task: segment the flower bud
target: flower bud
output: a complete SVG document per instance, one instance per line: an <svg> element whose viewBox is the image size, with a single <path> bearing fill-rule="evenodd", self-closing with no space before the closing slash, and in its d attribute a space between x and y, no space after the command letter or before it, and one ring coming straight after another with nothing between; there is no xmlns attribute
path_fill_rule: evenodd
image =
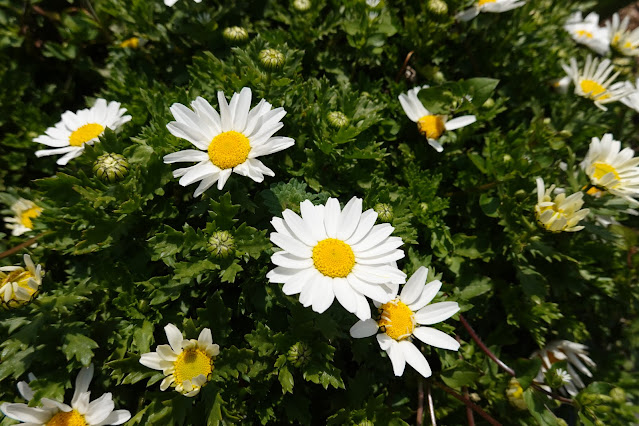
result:
<svg viewBox="0 0 639 426"><path fill-rule="evenodd" d="M302 342L298 342L293 345L289 348L287 355L287 360L294 366L298 368L306 364L309 360L312 352L308 345Z"/></svg>
<svg viewBox="0 0 639 426"><path fill-rule="evenodd" d="M233 26L231 27L224 28L223 35L224 38L227 42L240 43L247 41L249 37L247 30L241 27L237 26Z"/></svg>
<svg viewBox="0 0 639 426"><path fill-rule="evenodd" d="M616 387L609 392L609 395L615 403L622 404L626 402L626 394L625 392L622 388Z"/></svg>
<svg viewBox="0 0 639 426"><path fill-rule="evenodd" d="M113 183L124 179L127 175L130 167L125 157L119 154L108 153L99 156L94 164L93 169L94 174L101 180L106 183Z"/></svg>
<svg viewBox="0 0 639 426"><path fill-rule="evenodd" d="M285 58L282 52L271 48L261 50L259 53L259 59L263 67L269 70L275 70L281 68L284 64Z"/></svg>
<svg viewBox="0 0 639 426"><path fill-rule="evenodd" d="M383 222L388 222L392 221L393 217L393 211L392 207L388 204L384 203L379 203L374 206L373 210L378 213L378 218Z"/></svg>
<svg viewBox="0 0 639 426"><path fill-rule="evenodd" d="M345 126L348 125L349 121L348 117L343 113L339 111L332 111L327 114L327 118L329 122L332 126L336 128L340 128Z"/></svg>
<svg viewBox="0 0 639 426"><path fill-rule="evenodd" d="M300 12L304 12L310 9L311 5L312 5L310 0L294 0L293 3L293 8Z"/></svg>
<svg viewBox="0 0 639 426"><path fill-rule="evenodd" d="M495 104L495 102L493 98L488 98L482 105L482 107L487 109L492 108Z"/></svg>
<svg viewBox="0 0 639 426"><path fill-rule="evenodd" d="M213 254L217 258L226 258L234 254L235 249L235 245L234 240L230 232L226 231L215 231L209 239L209 249Z"/></svg>
<svg viewBox="0 0 639 426"><path fill-rule="evenodd" d="M508 388L506 390L506 395L511 405L521 410L527 410L527 405L523 397L523 389L517 380L514 377L509 380Z"/></svg>
<svg viewBox="0 0 639 426"><path fill-rule="evenodd" d="M446 15L448 12L448 7L446 3L442 0L429 0L427 4L427 6L428 10L434 14L439 15Z"/></svg>

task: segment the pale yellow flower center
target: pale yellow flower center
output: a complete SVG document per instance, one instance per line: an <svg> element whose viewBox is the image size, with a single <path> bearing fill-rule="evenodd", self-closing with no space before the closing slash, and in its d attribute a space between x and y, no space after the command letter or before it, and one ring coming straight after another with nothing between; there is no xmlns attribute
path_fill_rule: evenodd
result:
<svg viewBox="0 0 639 426"><path fill-rule="evenodd" d="M139 47L139 38L137 37L132 37L120 43L120 47L123 48L131 48L135 49Z"/></svg>
<svg viewBox="0 0 639 426"><path fill-rule="evenodd" d="M397 341L406 339L410 336L415 328L414 312L405 304L398 299L393 300L380 306L381 317L377 324L387 335Z"/></svg>
<svg viewBox="0 0 639 426"><path fill-rule="evenodd" d="M212 140L208 148L209 157L212 163L221 169L227 169L232 168L241 164L246 160L251 149L249 139L241 133L234 131L228 131L220 134Z"/></svg>
<svg viewBox="0 0 639 426"><path fill-rule="evenodd" d="M60 412L54 415L46 424L46 426L87 426L87 423L84 417L77 410L73 410L69 412Z"/></svg>
<svg viewBox="0 0 639 426"><path fill-rule="evenodd" d="M34 276L29 270L19 269L9 273L0 283L0 288L3 288L6 284L15 282L20 287L26 290L31 296L37 291L30 286L29 287L28 282L30 278L34 278Z"/></svg>
<svg viewBox="0 0 639 426"><path fill-rule="evenodd" d="M324 275L330 277L334 278L338 277L343 278L347 277L350 273L355 264L355 257L352 248L347 244L340 240L332 238L321 240L313 249L312 256L315 268Z"/></svg>
<svg viewBox="0 0 639 426"><path fill-rule="evenodd" d="M419 132L426 136L428 138L437 140L442 135L445 130L444 122L441 116L433 115L426 115L419 119L417 124L418 126Z"/></svg>
<svg viewBox="0 0 639 426"><path fill-rule="evenodd" d="M609 173L613 173L614 176L617 181L620 181L620 177L618 173L614 167L606 163L600 162L596 162L592 165L594 166L594 171L592 177L596 179L600 179Z"/></svg>
<svg viewBox="0 0 639 426"><path fill-rule="evenodd" d="M579 83L581 88L585 95L591 99L596 100L603 100L609 98L609 94L605 94L606 90L599 82L592 80L584 79Z"/></svg>
<svg viewBox="0 0 639 426"><path fill-rule="evenodd" d="M496 0L479 0L478 2L478 6L483 6L483 5L496 2Z"/></svg>
<svg viewBox="0 0 639 426"><path fill-rule="evenodd" d="M72 132L69 138L69 142L71 146L76 146L78 147L89 141L98 137L103 132L105 128L101 125L96 123L90 123L84 125Z"/></svg>
<svg viewBox="0 0 639 426"><path fill-rule="evenodd" d="M37 206L34 206L20 213L20 221L22 225L30 229L34 228L33 227L32 219L38 217L43 209Z"/></svg>
<svg viewBox="0 0 639 426"><path fill-rule="evenodd" d="M174 375L176 384L181 385L186 381L191 381L197 376L201 375L208 377L212 370L213 360L205 352L200 349L188 349L179 354L178 357L174 363L175 370Z"/></svg>
<svg viewBox="0 0 639 426"><path fill-rule="evenodd" d="M591 32L581 29L583 30L577 30L576 32L577 36L582 37L593 38L593 34Z"/></svg>

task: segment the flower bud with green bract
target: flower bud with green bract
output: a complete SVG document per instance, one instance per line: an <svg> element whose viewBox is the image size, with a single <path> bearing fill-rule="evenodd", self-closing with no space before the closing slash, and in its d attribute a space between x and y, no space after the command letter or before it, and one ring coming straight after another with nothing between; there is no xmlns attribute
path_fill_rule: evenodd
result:
<svg viewBox="0 0 639 426"><path fill-rule="evenodd" d="M340 128L344 127L348 125L349 121L348 117L343 113L339 111L332 111L327 114L327 118L329 122L332 126L336 128Z"/></svg>
<svg viewBox="0 0 639 426"><path fill-rule="evenodd" d="M379 203L374 206L373 210L378 213L378 219L383 222L388 222L392 221L393 217L393 211L392 207L388 204L384 203Z"/></svg>
<svg viewBox="0 0 639 426"><path fill-rule="evenodd" d="M294 366L298 368L306 364L309 360L312 352L308 345L302 342L298 342L289 348L287 355L287 360Z"/></svg>
<svg viewBox="0 0 639 426"><path fill-rule="evenodd" d="M209 249L213 254L217 258L225 258L229 257L233 255L235 251L235 244L234 239L230 232L226 231L216 231L209 239Z"/></svg>
<svg viewBox="0 0 639 426"><path fill-rule="evenodd" d="M275 70L280 68L284 65L285 59L284 54L278 50L270 48L264 49L259 52L259 58L260 62L265 69L270 70Z"/></svg>
<svg viewBox="0 0 639 426"><path fill-rule="evenodd" d="M93 167L94 174L101 180L106 183L114 183L124 179L127 175L130 167L125 157L119 154L108 153L98 157Z"/></svg>
<svg viewBox="0 0 639 426"><path fill-rule="evenodd" d="M223 34L224 39L228 42L241 43L247 41L249 37L247 30L241 27L237 26L231 26L233 27L228 27L224 29Z"/></svg>
<svg viewBox="0 0 639 426"><path fill-rule="evenodd" d="M615 387L609 392L609 396L611 397L613 401L619 404L621 404L625 403L627 399L626 397L626 393L623 388Z"/></svg>
<svg viewBox="0 0 639 426"><path fill-rule="evenodd" d="M427 7L429 11L437 15L444 15L448 13L448 5L442 0L429 0L427 4Z"/></svg>
<svg viewBox="0 0 639 426"><path fill-rule="evenodd" d="M297 11L304 12L310 9L310 8L312 4L310 0L294 0L293 3L293 8L297 10Z"/></svg>

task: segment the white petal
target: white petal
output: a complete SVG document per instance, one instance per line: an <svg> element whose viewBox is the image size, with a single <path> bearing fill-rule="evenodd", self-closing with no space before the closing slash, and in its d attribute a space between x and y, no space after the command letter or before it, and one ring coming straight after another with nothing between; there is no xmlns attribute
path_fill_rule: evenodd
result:
<svg viewBox="0 0 639 426"><path fill-rule="evenodd" d="M178 354L182 353L182 346L183 336L180 330L176 326L169 322L164 328L168 341L170 345L174 352Z"/></svg>
<svg viewBox="0 0 639 426"><path fill-rule="evenodd" d="M91 426L115 425L119 425L126 422L131 418L131 413L127 410L116 410L111 412L108 417L101 422Z"/></svg>
<svg viewBox="0 0 639 426"><path fill-rule="evenodd" d="M369 337L373 335L377 332L379 328L376 321L372 319L366 319L368 320L358 322L350 328L350 335L354 338L362 338Z"/></svg>
<svg viewBox="0 0 639 426"><path fill-rule="evenodd" d="M25 381L19 381L17 385L18 390L20 394L25 400L29 401L33 398L34 394L33 390L30 387Z"/></svg>
<svg viewBox="0 0 639 426"><path fill-rule="evenodd" d="M473 115L465 115L467 116L462 116L454 118L450 120L445 123L445 129L449 131L458 129L474 123L476 122L476 117Z"/></svg>
<svg viewBox="0 0 639 426"><path fill-rule="evenodd" d="M357 228L353 234L346 242L348 244L352 246L356 244L361 241L364 237L368 235L374 225L378 215L373 209L369 209L363 213L360 218L359 223Z"/></svg>
<svg viewBox="0 0 639 426"><path fill-rule="evenodd" d="M75 384L75 388L73 397L71 403L72 406L75 406L79 399L82 394L87 392L94 373L94 367L91 363L90 366L81 369L76 379Z"/></svg>
<svg viewBox="0 0 639 426"><path fill-rule="evenodd" d="M427 284L422 290L422 292L418 299L409 306L414 312L418 311L432 301L439 291L442 285L442 283L438 280L434 280Z"/></svg>
<svg viewBox="0 0 639 426"><path fill-rule="evenodd" d="M339 221L340 213L340 206L338 200L334 198L329 198L325 206L324 213L324 222L326 233L329 238L336 238Z"/></svg>
<svg viewBox="0 0 639 426"><path fill-rule="evenodd" d="M353 197L345 206L340 215L337 233L337 238L343 241L351 237L353 233L356 229L362 213L362 199L355 197Z"/></svg>
<svg viewBox="0 0 639 426"><path fill-rule="evenodd" d="M102 396L94 401L89 405L89 409L85 416L88 424L91 425L104 421L114 409L115 405L113 401L110 392Z"/></svg>
<svg viewBox="0 0 639 426"><path fill-rule="evenodd" d="M405 340L400 342L399 341L399 346L405 358L406 362L414 368L418 372L425 377L429 377L433 374L428 363L424 356L415 345L411 342Z"/></svg>
<svg viewBox="0 0 639 426"><path fill-rule="evenodd" d="M393 369L395 376L402 376L405 368L406 360L404 353L400 347L397 341L391 339L389 347L386 351L391 361ZM389 337L385 334L381 333L377 335L378 343L380 340L380 336L384 336Z"/></svg>
<svg viewBox="0 0 639 426"><path fill-rule="evenodd" d="M164 163L168 164L180 162L199 162L208 160L210 158L206 152L195 150L190 149L180 151L166 155L163 158Z"/></svg>
<svg viewBox="0 0 639 426"><path fill-rule="evenodd" d="M316 245L318 241L312 235L311 231L304 220L290 209L285 209L282 213L283 218L286 223L293 233L296 238L300 240L307 245L312 247Z"/></svg>
<svg viewBox="0 0 639 426"><path fill-rule="evenodd" d="M431 346L437 347L439 348L457 351L461 345L452 337L441 331L430 327L416 327L413 331L413 335L423 342Z"/></svg>
<svg viewBox="0 0 639 426"><path fill-rule="evenodd" d="M201 332L198 338L198 341L199 345L205 346L213 343L212 334L210 329L208 328L204 328Z"/></svg>
<svg viewBox="0 0 639 426"><path fill-rule="evenodd" d="M459 305L455 302L440 302L424 307L415 314L415 319L418 324L429 325L437 323L449 318L459 311Z"/></svg>
<svg viewBox="0 0 639 426"><path fill-rule="evenodd" d="M338 301L348 312L353 313L357 312L357 302L356 295L354 291L348 282L345 278L334 278L332 281L334 294Z"/></svg>
<svg viewBox="0 0 639 426"><path fill-rule="evenodd" d="M146 353L141 355L140 359L140 363L145 366L157 370L162 370L160 363L162 360L159 355L155 352Z"/></svg>
<svg viewBox="0 0 639 426"><path fill-rule="evenodd" d="M313 294L313 301L312 308L315 312L322 313L326 311L332 304L334 300L335 296L332 283L333 279L329 277L323 276L321 280L316 284Z"/></svg>
<svg viewBox="0 0 639 426"><path fill-rule="evenodd" d="M428 269L422 266L414 273L404 286L400 294L400 300L407 305L409 305L417 300L422 293L425 288L425 284L427 277L428 273Z"/></svg>
<svg viewBox="0 0 639 426"><path fill-rule="evenodd" d="M6 416L16 420L38 424L44 424L50 420L52 416L52 411L47 409L31 407L29 407L25 404L17 403L8 403L1 406L3 412Z"/></svg>
<svg viewBox="0 0 639 426"><path fill-rule="evenodd" d="M434 139L430 138L428 140L429 145L432 147L439 153L443 152L444 149L442 145Z"/></svg>
<svg viewBox="0 0 639 426"><path fill-rule="evenodd" d="M299 257L303 257L310 258L312 254L311 248L300 241L291 237L278 233L271 233L270 238L272 242L284 250Z"/></svg>

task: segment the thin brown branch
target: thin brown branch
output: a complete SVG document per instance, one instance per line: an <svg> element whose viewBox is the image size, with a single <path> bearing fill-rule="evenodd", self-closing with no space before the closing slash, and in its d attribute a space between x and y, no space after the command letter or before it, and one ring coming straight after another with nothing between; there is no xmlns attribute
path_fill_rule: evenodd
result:
<svg viewBox="0 0 639 426"><path fill-rule="evenodd" d="M467 398L461 395L451 388L441 383L437 382L432 382L437 386L443 390L447 393L460 401L470 408L487 421L492 425L497 426L501 426L501 423L500 423L484 411L482 408L475 404Z"/></svg>
<svg viewBox="0 0 639 426"><path fill-rule="evenodd" d="M428 382L427 385L427 395L429 411L431 423L432 426L437 426L435 412L430 382Z"/></svg>
<svg viewBox="0 0 639 426"><path fill-rule="evenodd" d="M424 396L423 381L420 377L418 380L418 406L416 414L416 426L422 426L423 422L424 410Z"/></svg>
<svg viewBox="0 0 639 426"><path fill-rule="evenodd" d="M0 254L0 259L11 255L33 244L39 239L47 233L42 233L16 246L1 253Z"/></svg>
<svg viewBox="0 0 639 426"><path fill-rule="evenodd" d="M575 404L573 400L562 396L547 390L540 386L540 384L533 382L531 385L534 389L539 391L559 401L568 404L573 405Z"/></svg>
<svg viewBox="0 0 639 426"><path fill-rule="evenodd" d="M509 367L496 356L482 341L464 317L460 313L459 317L461 322L477 345L481 348L484 353L490 358L501 368L505 371L512 376L515 376L515 371Z"/></svg>
<svg viewBox="0 0 639 426"><path fill-rule="evenodd" d="M407 66L411 58L414 53L414 51L410 51L407 55L402 66L396 76L395 81L395 82L399 82L399 81Z"/></svg>

